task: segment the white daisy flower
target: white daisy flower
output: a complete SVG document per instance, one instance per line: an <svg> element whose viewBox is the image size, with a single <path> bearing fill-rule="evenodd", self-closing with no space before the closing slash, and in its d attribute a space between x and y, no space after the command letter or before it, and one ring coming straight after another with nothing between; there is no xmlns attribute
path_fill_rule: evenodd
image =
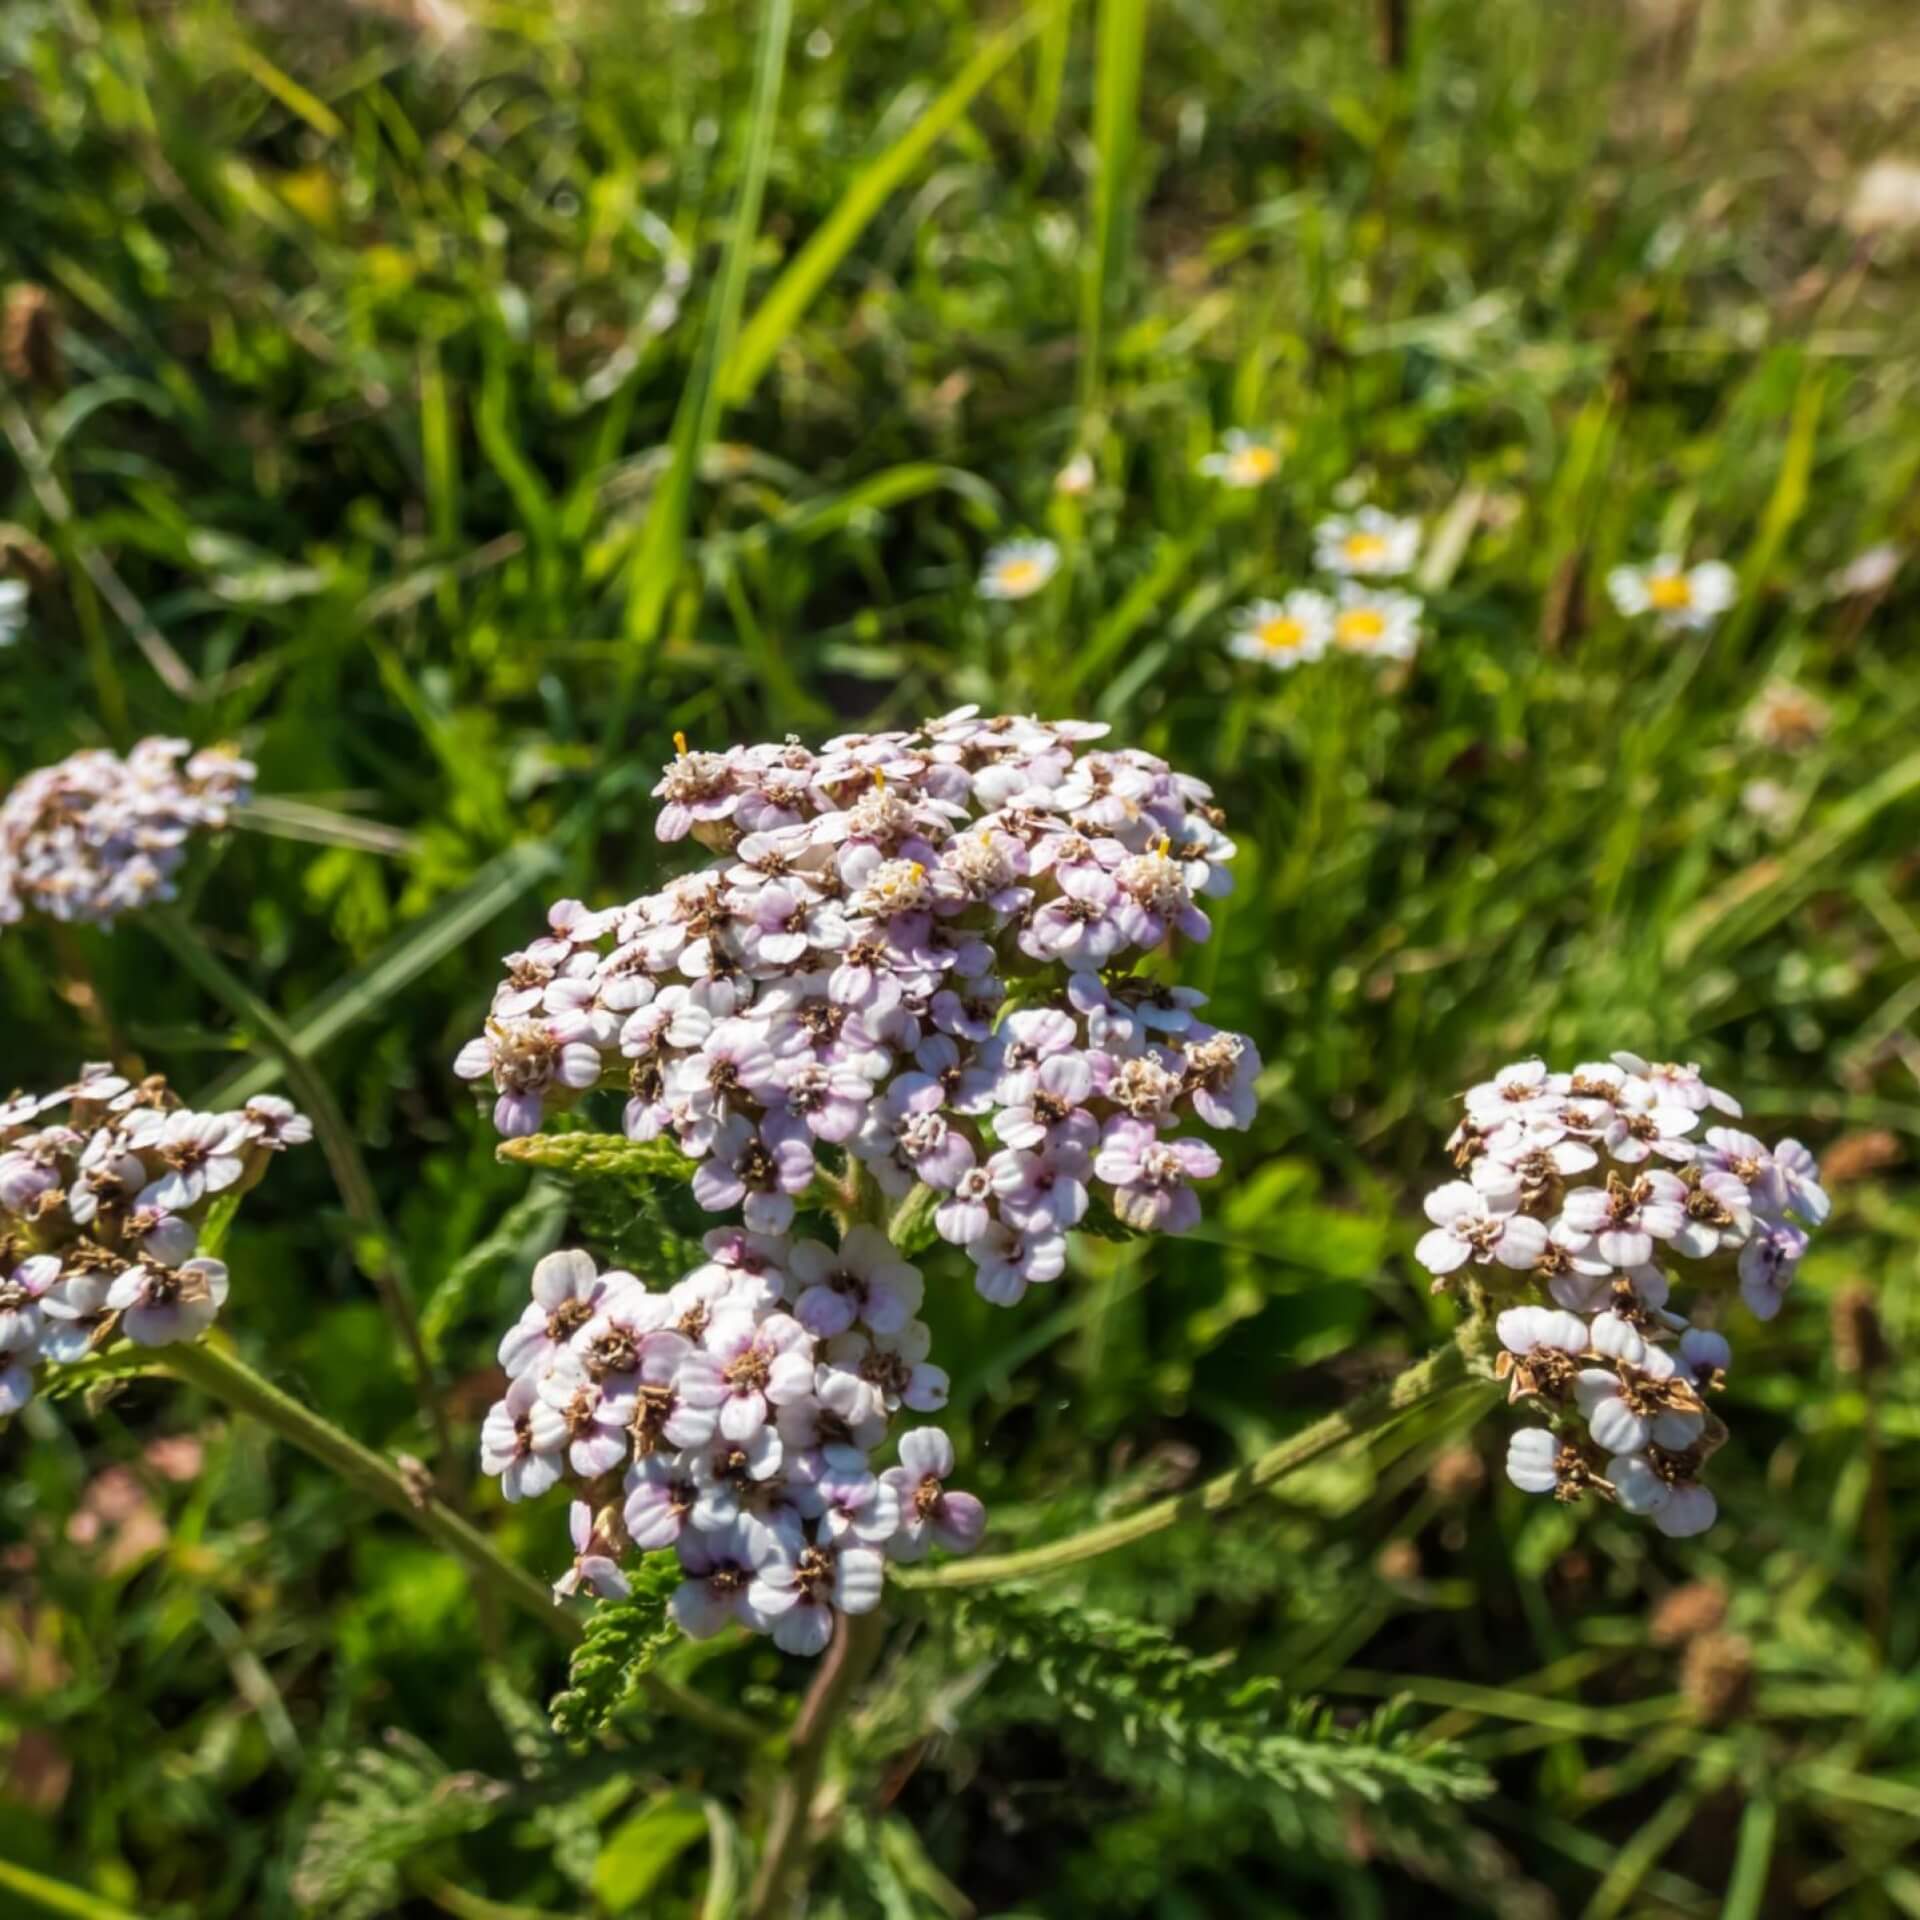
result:
<svg viewBox="0 0 1920 1920"><path fill-rule="evenodd" d="M1393 516L1373 506L1363 506L1350 515L1336 515L1322 521L1315 530L1315 564L1325 572L1348 576L1393 576L1408 573L1415 564L1422 535L1418 520Z"/></svg>
<svg viewBox="0 0 1920 1920"><path fill-rule="evenodd" d="M1204 457L1199 464L1199 472L1231 488L1245 490L1257 488L1270 482L1277 474L1280 464L1279 452L1268 439L1236 429L1225 434L1219 448Z"/></svg>
<svg viewBox="0 0 1920 1920"><path fill-rule="evenodd" d="M1416 596L1396 591L1371 589L1349 580L1340 587L1333 631L1334 648L1354 656L1407 661L1417 653L1421 638L1422 603Z"/></svg>
<svg viewBox="0 0 1920 1920"><path fill-rule="evenodd" d="M1322 658L1333 635L1334 605L1326 595L1312 590L1297 590L1287 595L1283 601L1257 600L1238 610L1227 648L1233 655L1282 670Z"/></svg>
<svg viewBox="0 0 1920 1920"><path fill-rule="evenodd" d="M1677 555L1661 555L1646 566L1621 565L1607 573L1607 589L1618 611L1630 618L1652 613L1662 631L1705 630L1733 605L1736 597L1736 579L1732 569L1721 561L1706 561L1688 569Z"/></svg>
<svg viewBox="0 0 1920 1920"><path fill-rule="evenodd" d="M979 580L979 591L984 598L1006 601L1025 599L1039 593L1057 573L1060 555L1057 546L1049 540L1016 540L996 546L987 554Z"/></svg>

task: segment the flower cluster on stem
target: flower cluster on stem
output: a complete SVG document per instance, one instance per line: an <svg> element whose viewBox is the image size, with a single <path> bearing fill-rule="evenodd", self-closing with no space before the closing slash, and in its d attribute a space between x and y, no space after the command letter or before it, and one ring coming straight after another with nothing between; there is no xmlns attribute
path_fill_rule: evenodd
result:
<svg viewBox="0 0 1920 1920"><path fill-rule="evenodd" d="M1515 1299L1498 1314L1502 1378L1549 1423L1519 1430L1509 1444L1508 1477L1520 1488L1570 1501L1592 1491L1677 1537L1704 1531L1717 1513L1700 1473L1726 1433L1708 1403L1732 1364L1725 1335L1669 1306L1677 1274L1698 1285L1732 1284L1761 1319L1776 1314L1809 1238L1829 1210L1810 1151L1793 1139L1770 1147L1733 1124L1741 1108L1691 1065L1659 1064L1623 1052L1558 1073L1536 1058L1510 1065L1470 1090L1449 1147L1459 1176L1431 1192L1424 1206L1431 1225L1415 1252L1441 1289L1471 1274L1495 1300Z"/></svg>
<svg viewBox="0 0 1920 1920"><path fill-rule="evenodd" d="M38 1367L81 1360L120 1333L138 1345L157 1346L195 1338L209 1327L229 1292L226 1267L199 1252L201 1226L215 1204L237 1198L260 1179L274 1153L312 1139L311 1123L284 1099L264 1094L237 1111L215 1114L186 1109L158 1076L134 1084L103 1065L92 1065L71 1085L49 1094L16 1094L0 1103L0 1415L15 1413L32 1396Z"/></svg>
<svg viewBox="0 0 1920 1920"><path fill-rule="evenodd" d="M193 752L185 740L153 736L138 743L125 758L105 749L83 751L26 775L0 802L0 927L17 922L30 910L60 921L110 926L120 915L173 897L173 879L193 834L220 829L251 795L254 765L221 748Z"/></svg>
<svg viewBox="0 0 1920 1920"><path fill-rule="evenodd" d="M1218 1152L1183 1126L1247 1127L1260 1062L1251 1041L1205 1022L1200 995L1144 971L1156 954L1209 936L1204 901L1227 891L1232 851L1207 787L1145 752L1088 750L1101 725L982 718L965 708L911 732L845 735L815 752L797 742L677 754L657 788L661 840L695 839L716 857L651 894L608 910L556 904L545 937L509 957L485 1030L460 1051L456 1072L491 1089L498 1130L521 1136L597 1087L620 1087L629 1138L670 1138L698 1164L692 1191L710 1212L738 1212L752 1233L785 1234L817 1175L863 1168L888 1196L932 1188L938 1234L970 1254L981 1294L1005 1305L1064 1270L1066 1236L1098 1199L1136 1231L1183 1231L1200 1213L1192 1185L1218 1171Z"/></svg>
<svg viewBox="0 0 1920 1920"><path fill-rule="evenodd" d="M916 1316L924 1282L875 1227L851 1227L835 1245L721 1229L707 1235L708 1260L658 1292L627 1271L600 1272L584 1251L549 1254L532 1272L532 1300L499 1346L509 1388L484 1421L481 1459L511 1501L572 1481L573 1564L554 1585L556 1599L583 1589L607 1597L630 1591L620 1563L632 1553L672 1549L684 1574L671 1606L683 1631L702 1639L735 1624L768 1634L787 1652L817 1655L831 1640L837 1614L863 1614L880 1603L886 1560L917 1561L934 1545L965 1553L978 1544L986 1518L980 1501L947 1485L955 1461L950 1441L935 1427L913 1427L898 1437L895 1466L874 1468L898 1416L944 1407L948 1377L926 1361L930 1335Z"/></svg>

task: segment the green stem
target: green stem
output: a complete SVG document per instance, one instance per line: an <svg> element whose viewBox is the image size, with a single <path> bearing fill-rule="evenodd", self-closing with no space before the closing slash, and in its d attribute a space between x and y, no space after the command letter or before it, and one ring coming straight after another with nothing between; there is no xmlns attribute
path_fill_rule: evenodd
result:
<svg viewBox="0 0 1920 1920"><path fill-rule="evenodd" d="M531 1615L564 1644L571 1646L581 1638L581 1623L574 1614L554 1604L549 1589L533 1575L506 1558L483 1534L426 1488L407 1478L396 1466L266 1379L223 1347L203 1343L166 1347L154 1356L157 1365L238 1412L254 1418L454 1554L490 1593ZM641 1683L655 1703L729 1739L758 1743L764 1737L761 1727L651 1673Z"/></svg>
<svg viewBox="0 0 1920 1920"><path fill-rule="evenodd" d="M280 1062L289 1085L311 1118L346 1211L360 1242L357 1254L407 1352L418 1398L434 1433L442 1476L452 1471L458 1458L432 1362L427 1352L411 1297L397 1268L392 1235L369 1170L328 1082L307 1058L290 1026L218 958L207 941L174 909L163 907L149 911L145 923L187 972L232 1013L243 1029Z"/></svg>
<svg viewBox="0 0 1920 1920"><path fill-rule="evenodd" d="M1122 1518L1031 1550L947 1564L933 1569L891 1568L890 1580L908 1589L961 1589L1045 1576L1135 1543L1187 1521L1226 1510L1353 1439L1369 1433L1470 1378L1468 1338L1478 1323L1469 1321L1456 1339L1407 1368L1400 1375L1238 1467L1185 1494L1170 1497Z"/></svg>
<svg viewBox="0 0 1920 1920"><path fill-rule="evenodd" d="M779 1913L803 1870L812 1847L811 1814L831 1733L854 1695L877 1661L886 1634L883 1616L878 1609L864 1614L843 1616L838 1634L810 1688L796 1721L771 1809L764 1848L742 1920L767 1920Z"/></svg>
<svg viewBox="0 0 1920 1920"><path fill-rule="evenodd" d="M17 1895L38 1910L76 1920L138 1920L138 1916L128 1910L69 1883L52 1879L0 1858L0 1889Z"/></svg>

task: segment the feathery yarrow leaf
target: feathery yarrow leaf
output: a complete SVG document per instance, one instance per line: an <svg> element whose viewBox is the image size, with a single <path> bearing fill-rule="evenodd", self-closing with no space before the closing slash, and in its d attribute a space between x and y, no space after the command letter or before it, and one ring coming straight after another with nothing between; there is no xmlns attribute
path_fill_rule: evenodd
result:
<svg viewBox="0 0 1920 1920"><path fill-rule="evenodd" d="M1161 1628L1069 1601L1048 1601L1018 1591L971 1597L955 1610L948 1629L962 1658L993 1660L997 1671L968 1709L968 1722L988 1725L1040 1718L1061 1724L1065 1739L1110 1776L1151 1793L1228 1802L1280 1792L1330 1799L1349 1794L1377 1805L1398 1794L1433 1803L1475 1798L1490 1790L1491 1782L1465 1755L1444 1747L1415 1747L1415 1734L1390 1710L1357 1727L1341 1727L1315 1702L1282 1702L1278 1681L1266 1676L1235 1680L1231 1653L1204 1657L1181 1645Z"/></svg>
<svg viewBox="0 0 1920 1920"><path fill-rule="evenodd" d="M656 1554L641 1562L634 1572L630 1599L598 1605L586 1624L585 1637L570 1660L569 1687L555 1697L550 1706L554 1731L567 1740L582 1740L600 1728L628 1702L661 1653L679 1636L668 1607L682 1579L678 1561Z"/></svg>

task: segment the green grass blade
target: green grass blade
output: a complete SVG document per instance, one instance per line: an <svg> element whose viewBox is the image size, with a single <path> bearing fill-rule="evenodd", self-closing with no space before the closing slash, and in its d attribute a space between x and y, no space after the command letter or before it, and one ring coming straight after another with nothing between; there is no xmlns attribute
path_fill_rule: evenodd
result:
<svg viewBox="0 0 1920 1920"><path fill-rule="evenodd" d="M317 998L287 1024L299 1051L310 1060L352 1026L389 1003L392 997L480 929L559 863L560 853L544 841L511 848L486 866L464 890L449 896L418 923L379 952L365 967ZM262 1058L221 1079L203 1096L211 1109L224 1110L274 1086L283 1078L280 1063Z"/></svg>
<svg viewBox="0 0 1920 1920"><path fill-rule="evenodd" d="M0 1859L0 1888L24 1901L30 1911L68 1917L72 1920L139 1920L131 1911L69 1884L40 1875L22 1866Z"/></svg>
<svg viewBox="0 0 1920 1920"><path fill-rule="evenodd" d="M1050 141L1058 116L1072 36L1074 0L1059 0L1048 15L1037 52L1035 75L1027 122L1027 141L1034 153L1033 164L1039 165L1041 148Z"/></svg>
<svg viewBox="0 0 1920 1920"><path fill-rule="evenodd" d="M1094 246L1083 287L1081 339L1081 396L1084 405L1093 405L1103 389L1106 323L1115 298L1121 267L1130 249L1133 174L1137 148L1139 103L1146 31L1147 0L1102 0L1099 14L1094 125L1096 164L1094 183Z"/></svg>
<svg viewBox="0 0 1920 1920"><path fill-rule="evenodd" d="M894 143L857 174L828 218L805 244L758 307L727 359L719 382L722 401L730 406L746 399L814 299L888 199L967 112L974 99L1045 22L1067 12L1059 0L1034 8L982 45L951 82Z"/></svg>
<svg viewBox="0 0 1920 1920"><path fill-rule="evenodd" d="M559 589L559 512L542 477L521 451L522 436L515 419L506 356L496 345L488 350L473 412L474 431L484 454L508 492L531 540L542 591L551 597ZM436 500L445 481L435 481Z"/></svg>
<svg viewBox="0 0 1920 1920"><path fill-rule="evenodd" d="M721 417L721 390L715 374L731 353L744 300L746 280L757 235L792 22L792 0L767 0L744 146L744 164L722 266L699 355L674 420L671 463L652 502L631 571L624 629L629 646L622 696L611 704L609 738L623 725L633 683L655 639L683 564L693 488L705 450Z"/></svg>
<svg viewBox="0 0 1920 1920"><path fill-rule="evenodd" d="M1758 1797L1749 1803L1741 1821L1734 1861L1720 1920L1760 1920L1773 1853L1777 1824L1777 1808L1772 1800Z"/></svg>

